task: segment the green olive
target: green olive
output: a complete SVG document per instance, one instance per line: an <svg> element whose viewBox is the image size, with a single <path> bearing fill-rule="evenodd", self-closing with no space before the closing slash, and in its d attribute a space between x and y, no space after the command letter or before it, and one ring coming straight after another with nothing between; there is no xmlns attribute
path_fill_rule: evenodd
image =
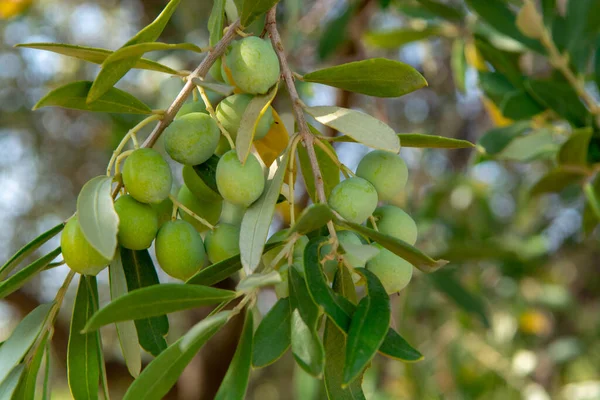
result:
<svg viewBox="0 0 600 400"><path fill-rule="evenodd" d="M161 227L158 233L155 244L155 250L157 259L160 266L167 274L173 277L184 281L188 279L200 270L204 265L206 261L206 256L202 239L200 235L192 225L185 221L181 220L169 221Z"/></svg>
<svg viewBox="0 0 600 400"><path fill-rule="evenodd" d="M219 194L210 188L200 177L195 171L193 167L188 165L185 165L182 170L182 177L185 184L188 188L198 199L206 201L217 201L222 200Z"/></svg>
<svg viewBox="0 0 600 400"><path fill-rule="evenodd" d="M410 282L413 271L413 267L410 263L378 244L374 245L381 250L379 254L367 262L366 268L378 277L386 290L387 294L393 294L403 289Z"/></svg>
<svg viewBox="0 0 600 400"><path fill-rule="evenodd" d="M218 105L216 109L216 116L219 121L235 141L240 126L243 115L253 96L248 94L234 94L222 100ZM272 107L270 105L257 123L254 139L261 139L267 134L274 122Z"/></svg>
<svg viewBox="0 0 600 400"><path fill-rule="evenodd" d="M373 212L377 208L378 199L376 189L366 180L359 177L352 177L341 182L333 188L328 200L330 207L341 215L345 219L351 222L359 224L363 223Z"/></svg>
<svg viewBox="0 0 600 400"><path fill-rule="evenodd" d="M75 272L86 275L96 275L107 266L110 261L104 257L89 244L82 231L78 222L77 216L73 216L66 224L62 232L60 241L62 253L65 263Z"/></svg>
<svg viewBox="0 0 600 400"><path fill-rule="evenodd" d="M408 169L403 159L398 155L390 152L379 150L375 150L364 156L357 167L356 175L367 180L376 188L378 195L380 201L388 202L394 200L402 191L407 183L408 175Z"/></svg>
<svg viewBox="0 0 600 400"><path fill-rule="evenodd" d="M280 67L278 58L269 40L264 39L254 36L250 36L234 42L226 56L226 65L230 69L234 84L244 92L254 94L264 94L279 80L280 74Z"/></svg>
<svg viewBox="0 0 600 400"><path fill-rule="evenodd" d="M223 155L219 161L216 170L216 181L218 189L222 197L227 201L236 205L247 207L259 198L263 192L265 184L265 177L261 165L253 154L250 154L244 165L239 160L235 150L231 150Z"/></svg>
<svg viewBox="0 0 600 400"><path fill-rule="evenodd" d="M171 170L168 164L158 152L149 148L143 148L136 150L127 157L124 165L122 175L124 184L126 189L133 198L143 203L159 203L167 198L170 194L172 183L172 177Z"/></svg>
<svg viewBox="0 0 600 400"><path fill-rule="evenodd" d="M239 244L240 228L236 226L227 224L218 224L214 230L208 232L205 239L206 252L211 263L217 263L240 253L240 249Z"/></svg>
<svg viewBox="0 0 600 400"><path fill-rule="evenodd" d="M119 242L123 247L134 250L141 250L149 248L157 233L158 229L158 217L156 212L150 205L139 202L129 195L119 197L116 201L114 205L119 218L119 225L118 238Z"/></svg>
<svg viewBox="0 0 600 400"><path fill-rule="evenodd" d="M208 115L197 112L184 115L174 120L166 129L164 133L164 141L165 149L170 156L176 161L186 165L195 165L203 163L210 158L216 149L220 138L220 131L215 121Z"/></svg>
<svg viewBox="0 0 600 400"><path fill-rule="evenodd" d="M195 196L186 185L182 185L177 196L177 200L184 206L200 217L206 220L212 225L216 224L221 213L222 202L221 200L213 201L204 201ZM203 232L208 230L208 227L182 209L180 209L179 214L182 219L195 227L198 232Z"/></svg>
<svg viewBox="0 0 600 400"><path fill-rule="evenodd" d="M377 208L372 215L375 217L377 227L380 232L385 234L402 240L412 245L416 244L417 238L417 227L413 219L405 212L400 208L390 205L386 205Z"/></svg>

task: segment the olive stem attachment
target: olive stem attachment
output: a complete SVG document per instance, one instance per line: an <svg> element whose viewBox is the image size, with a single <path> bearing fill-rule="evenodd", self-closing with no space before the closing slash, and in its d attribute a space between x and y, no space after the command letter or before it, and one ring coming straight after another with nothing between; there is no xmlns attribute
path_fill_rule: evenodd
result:
<svg viewBox="0 0 600 400"><path fill-rule="evenodd" d="M198 85L197 89L200 94L203 101L204 101L206 110L208 111L211 117L216 123L221 133L227 140L232 149L235 149L235 144L231 136L227 130L223 126L216 116L215 110L210 101L208 97L204 88Z"/></svg>
<svg viewBox="0 0 600 400"><path fill-rule="evenodd" d="M169 197L173 203L176 207L182 210L204 225L208 227L209 229L214 230L215 227L206 220L203 218L199 216L176 199L173 195L169 194Z"/></svg>

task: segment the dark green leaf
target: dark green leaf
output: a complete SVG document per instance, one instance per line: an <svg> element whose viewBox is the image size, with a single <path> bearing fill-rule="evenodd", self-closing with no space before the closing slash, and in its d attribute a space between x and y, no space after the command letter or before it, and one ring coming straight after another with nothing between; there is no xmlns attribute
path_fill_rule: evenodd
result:
<svg viewBox="0 0 600 400"><path fill-rule="evenodd" d="M355 11L356 7L352 5L347 5L345 9L334 19L329 22L320 36L319 42L317 46L317 54L320 61L324 60L333 54L340 46L346 42L348 25Z"/></svg>
<svg viewBox="0 0 600 400"><path fill-rule="evenodd" d="M113 52L105 49L57 43L28 43L16 45L18 47L31 48L49 51L83 60L97 64L102 64ZM141 58L132 68L149 70L167 73L168 74L177 75L178 72L166 66L151 60Z"/></svg>
<svg viewBox="0 0 600 400"><path fill-rule="evenodd" d="M505 117L514 120L530 119L546 109L538 103L524 90L519 90L508 94L504 97L500 105L500 110Z"/></svg>
<svg viewBox="0 0 600 400"><path fill-rule="evenodd" d="M448 263L446 260L435 260L425 254L416 248L401 240L381 233L372 229L365 227L361 225L345 221L338 220L337 223L350 229L360 234L370 238L395 254L401 257L412 264L423 272L428 273L434 272Z"/></svg>
<svg viewBox="0 0 600 400"><path fill-rule="evenodd" d="M154 285L134 290L114 300L94 314L85 326L84 331L93 331L104 325L121 321L136 320L163 315L184 310L218 303L230 300L236 297L236 293L232 291L204 286L177 284L173 283Z"/></svg>
<svg viewBox="0 0 600 400"><path fill-rule="evenodd" d="M117 245L117 235L119 224L119 218L114 207L114 201L112 197L112 177L106 176L98 176L88 181L83 187L80 192L77 199L77 216L79 225L83 234L91 246L99 252L102 256L108 260L113 258Z"/></svg>
<svg viewBox="0 0 600 400"><path fill-rule="evenodd" d="M325 359L325 355L323 345L319 336L314 328L311 329L303 319L298 309L294 309L292 313L291 324L291 346L293 355L298 365L304 370L311 375L318 378L322 375Z"/></svg>
<svg viewBox="0 0 600 400"><path fill-rule="evenodd" d="M193 166L194 170L206 185L216 193L218 193L218 189L216 183L216 168L220 157L216 155L212 155L207 161L201 164Z"/></svg>
<svg viewBox="0 0 600 400"><path fill-rule="evenodd" d="M450 298L458 306L465 311L472 314L480 319L480 320L486 328L490 328L490 322L488 316L488 310L481 297L475 295L462 286L460 282L456 279L451 271L443 270L429 276L429 278L433 283L436 288Z"/></svg>
<svg viewBox="0 0 600 400"><path fill-rule="evenodd" d="M348 333L343 378L344 384L349 384L361 375L362 371L372 359L383 342L389 329L391 314L389 297L380 281L375 274L363 268L354 269L366 279L368 294L359 303L353 316Z"/></svg>
<svg viewBox="0 0 600 400"><path fill-rule="evenodd" d="M330 67L305 74L303 80L327 85L353 92L380 97L398 97L427 86L427 82L419 72L409 65L396 61L383 58L373 58Z"/></svg>
<svg viewBox="0 0 600 400"><path fill-rule="evenodd" d="M215 397L215 400L244 400L247 389L252 361L253 347L253 314L251 310L246 310L244 326L239 341L236 351L225 376Z"/></svg>
<svg viewBox="0 0 600 400"><path fill-rule="evenodd" d="M3 381L0 381L0 399L4 399L9 400L13 399L13 396L17 393L17 389L20 382L23 376L25 369L25 364L19 364L13 368Z"/></svg>
<svg viewBox="0 0 600 400"><path fill-rule="evenodd" d="M392 30L369 32L365 34L364 39L367 44L373 47L385 49L394 49L416 41L428 39L433 36L437 36L443 33L440 27L434 25L432 26L427 26L421 29L405 28L401 28Z"/></svg>
<svg viewBox="0 0 600 400"><path fill-rule="evenodd" d="M312 299L305 280L294 266L288 269L289 279L288 277L290 305L291 310L298 309L302 318L310 329L316 329L320 312L318 307Z"/></svg>
<svg viewBox="0 0 600 400"><path fill-rule="evenodd" d="M222 281L240 270L242 267L240 256L236 255L220 262L211 265L202 269L197 273L185 282L188 284L211 286ZM264 248L263 253L281 245L281 242L272 243L266 244Z"/></svg>
<svg viewBox="0 0 600 400"><path fill-rule="evenodd" d="M600 90L600 40L597 46L595 54L594 67L595 81L597 89Z"/></svg>
<svg viewBox="0 0 600 400"><path fill-rule="evenodd" d="M145 104L133 96L119 89L114 88L110 88L105 92L92 104L87 104L86 99L92 83L88 81L78 81L60 87L50 92L45 96L34 106L33 110L49 106L55 106L88 111L114 113L151 114L152 110Z"/></svg>
<svg viewBox="0 0 600 400"><path fill-rule="evenodd" d="M339 169L335 162L329 157L325 151L318 146L314 147L317 159L322 175L325 194L327 198L334 187L340 182ZM308 194L314 203L318 203L319 200L316 191L314 181L314 177L309 158L306 150L304 146L300 145L297 148L298 158L302 174L304 179ZM323 142L325 146L327 146L331 154L336 154L334 148L328 143ZM318 134L318 130L309 125L309 127L314 134Z"/></svg>
<svg viewBox="0 0 600 400"><path fill-rule="evenodd" d="M226 19L225 14L225 8L226 0L214 0L213 5L210 16L208 21L209 39L209 46L215 46L223 36L223 30L225 26Z"/></svg>
<svg viewBox="0 0 600 400"><path fill-rule="evenodd" d="M466 0L467 5L484 20L491 26L499 32L514 39L529 48L540 53L544 53L544 48L538 41L527 37L516 27L516 15L510 10L505 2L501 0Z"/></svg>
<svg viewBox="0 0 600 400"><path fill-rule="evenodd" d="M280 0L244 0L243 3L240 14L240 21L242 26L246 27L250 25L250 23L273 7Z"/></svg>
<svg viewBox="0 0 600 400"><path fill-rule="evenodd" d="M295 233L299 235L304 235L320 228L327 224L333 217L333 213L327 204L317 203L318 204L313 204L304 209L293 226L289 229L288 235Z"/></svg>
<svg viewBox="0 0 600 400"><path fill-rule="evenodd" d="M128 290L132 291L137 289L159 284L158 276L151 258L147 250L137 251L121 248L121 258L127 283ZM168 333L169 327L169 323L166 315L135 320L135 324L140 345L152 355L156 356L168 347L164 337Z"/></svg>
<svg viewBox="0 0 600 400"><path fill-rule="evenodd" d="M530 94L541 104L551 109L577 127L585 127L591 120L591 116L589 112L585 107L572 87L566 83L554 81L534 80L527 80L525 85Z"/></svg>
<svg viewBox="0 0 600 400"><path fill-rule="evenodd" d="M335 296L328 284L319 261L319 253L320 247L328 240L323 237L318 237L310 240L305 249L304 258L304 268L306 280L310 295L316 304L322 307L324 311L338 327L345 331L347 330L350 324L351 317L345 310L341 304L339 298Z"/></svg>
<svg viewBox="0 0 600 400"><path fill-rule="evenodd" d="M0 300L19 289L40 272L46 268L61 252L60 246L48 254L40 258L0 283Z"/></svg>
<svg viewBox="0 0 600 400"><path fill-rule="evenodd" d="M40 305L24 317L0 348L0 384L4 381L10 373L21 361L38 337L47 318L49 312L54 303Z"/></svg>
<svg viewBox="0 0 600 400"><path fill-rule="evenodd" d="M431 0L417 0L424 8L442 18L449 21L462 22L464 17L464 13L462 10L452 6L435 1Z"/></svg>
<svg viewBox="0 0 600 400"><path fill-rule="evenodd" d="M567 51L570 55L571 62L576 68L579 71L585 72L587 68L590 57L597 42L598 33L600 32L600 16L598 12L600 8L600 0L578 0L568 2L566 12L566 22L565 26L566 30L565 39Z"/></svg>
<svg viewBox="0 0 600 400"><path fill-rule="evenodd" d="M545 25L548 26L552 24L552 20L553 18L556 14L556 0L541 0L542 10Z"/></svg>
<svg viewBox="0 0 600 400"><path fill-rule="evenodd" d="M518 90L516 86L503 74L496 72L479 72L478 76L479 78L479 85L486 96L499 106L501 105L505 97Z"/></svg>
<svg viewBox="0 0 600 400"><path fill-rule="evenodd" d="M48 333L45 333L37 348L25 370L23 379L20 385L18 400L35 400L36 385L39 372L45 353L46 357L50 357L50 353L46 353L46 346L48 342ZM1 394L0 398L3 398Z"/></svg>
<svg viewBox="0 0 600 400"><path fill-rule="evenodd" d="M570 185L582 182L587 176L582 172L561 169L560 167L549 172L536 183L531 190L531 195L538 195L548 193L558 193Z"/></svg>
<svg viewBox="0 0 600 400"><path fill-rule="evenodd" d="M523 77L518 63L518 59L514 53L508 53L497 48L491 43L479 36L475 36L475 42L476 48L483 58L493 66L497 74L503 75L502 79L507 80L512 84L514 88L523 88Z"/></svg>
<svg viewBox="0 0 600 400"><path fill-rule="evenodd" d="M133 66L135 66L141 57L141 53L140 55L127 58L111 62L109 59L105 60L100 71L93 83L86 98L86 103L91 103L99 101ZM176 8L181 0L171 0L155 20L147 26L142 29L121 48L148 42L153 42L159 37Z"/></svg>
<svg viewBox="0 0 600 400"><path fill-rule="evenodd" d="M291 340L291 314L289 298L283 298L278 300L271 310L265 316L259 325L254 335L254 342L252 364L255 368L261 368L270 365L279 359L290 346Z"/></svg>
<svg viewBox="0 0 600 400"><path fill-rule="evenodd" d="M585 166L588 164L588 149L593 132L591 128L586 128L574 131L570 138L562 145L558 154L558 160L559 164Z"/></svg>
<svg viewBox="0 0 600 400"><path fill-rule="evenodd" d="M64 227L64 223L61 223L43 233L24 246L7 261L0 269L0 279L2 279L9 274L12 270L18 266L21 261L31 254L49 240L61 232Z"/></svg>
<svg viewBox="0 0 600 400"><path fill-rule="evenodd" d="M227 321L230 312L220 312L203 320L194 326L188 333L171 345L150 363L128 389L123 400L161 400L175 384L185 368L200 349Z"/></svg>
<svg viewBox="0 0 600 400"><path fill-rule="evenodd" d="M504 127L495 128L485 133L479 140L478 144L483 147L488 155L495 155L499 153L514 139L523 135L530 127L528 120L527 122L520 122Z"/></svg>
<svg viewBox="0 0 600 400"><path fill-rule="evenodd" d="M413 362L422 360L423 356L419 351L414 348L394 330L390 328L381 346L380 345L379 352L383 355L398 360L406 362Z"/></svg>
<svg viewBox="0 0 600 400"><path fill-rule="evenodd" d="M99 363L99 357L97 345L97 338L98 332L80 333L94 311L94 303L93 294L97 295L96 278L81 275L73 308L68 345L67 362L68 381L71 394L75 400L89 400L98 399L99 380L100 376Z"/></svg>

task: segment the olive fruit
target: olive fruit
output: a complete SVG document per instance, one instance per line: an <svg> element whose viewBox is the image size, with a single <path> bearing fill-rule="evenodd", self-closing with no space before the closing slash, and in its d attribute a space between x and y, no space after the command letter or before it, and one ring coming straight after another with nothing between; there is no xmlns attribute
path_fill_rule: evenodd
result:
<svg viewBox="0 0 600 400"><path fill-rule="evenodd" d="M170 198L166 198L166 199L159 203L149 205L153 208L157 215L158 221L158 226L159 228L165 223L171 220L173 207L173 204Z"/></svg>
<svg viewBox="0 0 600 400"><path fill-rule="evenodd" d="M144 148L133 151L126 159L122 172L123 182L130 195L135 199L143 203L159 203L164 200L169 196L172 184L172 177L171 170L168 164L157 151L149 148Z"/></svg>
<svg viewBox="0 0 600 400"><path fill-rule="evenodd" d="M207 201L216 201L221 200L220 195L208 186L197 174L192 166L185 165L182 170L182 177L185 184L190 191L199 199Z"/></svg>
<svg viewBox="0 0 600 400"><path fill-rule="evenodd" d="M119 197L115 202L114 206L119 218L118 240L122 247L134 250L141 250L149 248L157 233L159 224L157 213L150 205L139 202L129 195Z"/></svg>
<svg viewBox="0 0 600 400"><path fill-rule="evenodd" d="M373 212L377 208L378 198L376 190L371 183L364 179L359 177L352 177L341 182L334 187L331 192L328 201L330 207L341 215L345 219L351 222L359 224L363 223Z"/></svg>
<svg viewBox="0 0 600 400"><path fill-rule="evenodd" d="M236 226L228 224L220 223L211 231L206 234L205 241L205 246L208 257L211 263L216 263L239 254L240 250L239 246L240 228Z"/></svg>
<svg viewBox="0 0 600 400"><path fill-rule="evenodd" d="M161 227L156 238L155 247L156 256L160 266L168 275L181 280L187 280L202 268L206 261L206 256L202 239L200 235L192 225L185 221L181 220L175 220L166 223Z"/></svg>
<svg viewBox="0 0 600 400"><path fill-rule="evenodd" d="M373 272L380 280L388 294L392 294L397 292L407 286L411 279L413 271L413 267L410 263L378 244L374 245L381 250L376 256L367 262L366 267L369 271Z"/></svg>
<svg viewBox="0 0 600 400"><path fill-rule="evenodd" d="M244 165L239 160L235 150L231 150L222 156L217 165L216 172L216 181L219 192L224 199L233 204L247 207L259 198L264 189L265 183L265 177L261 165L254 155L250 153Z"/></svg>
<svg viewBox="0 0 600 400"><path fill-rule="evenodd" d="M216 224L221 213L222 202L221 200L213 201L215 200L205 201L200 199L194 195L186 185L182 185L177 196L177 200L184 206L200 217L204 219L212 225ZM203 232L209 229L208 227L182 209L179 209L179 214L182 219L194 226L198 232Z"/></svg>
<svg viewBox="0 0 600 400"><path fill-rule="evenodd" d="M375 218L378 231L385 234L402 240L412 245L416 244L417 238L417 227L415 222L408 214L398 207L390 205L386 205L377 208L373 214Z"/></svg>
<svg viewBox="0 0 600 400"><path fill-rule="evenodd" d="M60 243L63 257L66 264L74 271L81 274L90 275L96 275L107 266L110 261L104 257L89 244L82 231L78 222L77 216L73 216L66 224L62 232Z"/></svg>
<svg viewBox="0 0 600 400"><path fill-rule="evenodd" d="M280 75L280 67L278 59L270 41L252 36L234 42L226 56L225 62L231 73L232 83L244 92L254 94L264 94L276 83Z"/></svg>
<svg viewBox="0 0 600 400"><path fill-rule="evenodd" d="M209 115L198 112L194 112L185 115L174 120L166 129L164 133L164 143L166 152L176 161L186 165L195 165L203 163L210 158L216 149L220 138L220 131L216 123Z"/></svg>
<svg viewBox="0 0 600 400"><path fill-rule="evenodd" d="M356 175L369 181L376 189L378 194L379 200L387 202L391 201L397 197L405 187L408 177L408 169L403 159L399 155L389 152L380 150L376 150L365 155L359 163L356 171Z"/></svg>
<svg viewBox="0 0 600 400"><path fill-rule="evenodd" d="M219 220L220 223L223 223L240 226L241 222L246 211L246 207L233 204L223 200L223 204L221 214Z"/></svg>
<svg viewBox="0 0 600 400"><path fill-rule="evenodd" d="M222 100L218 105L216 109L216 116L219 121L231 136L234 140L237 136L243 114L253 97L254 96L247 94L234 94ZM258 122L256 127L254 139L261 139L267 134L274 121L272 107L269 106Z"/></svg>

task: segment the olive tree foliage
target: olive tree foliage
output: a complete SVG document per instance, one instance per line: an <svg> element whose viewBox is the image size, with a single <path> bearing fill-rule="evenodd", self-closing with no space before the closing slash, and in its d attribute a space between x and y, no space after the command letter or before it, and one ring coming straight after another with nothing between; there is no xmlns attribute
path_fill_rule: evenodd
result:
<svg viewBox="0 0 600 400"><path fill-rule="evenodd" d="M49 390L47 378L41 388L36 383L67 288L75 278L79 281L72 314L67 361L68 384L74 399L109 398L99 327L115 323L123 356L134 381L126 392L125 399L160 399L173 387L186 366L210 338L238 314L245 322L234 357L215 398L244 399L251 369L273 364L289 349L299 367L323 381L330 399L363 398L362 376L377 353L404 362L418 362L423 355L391 327L389 296L408 285L415 267L428 275L448 263L416 248L417 229L409 214L389 203L410 179L404 161L398 156L401 146L450 149L476 147L471 142L431 135L399 134L384 122L363 112L331 105L306 106L296 90L297 81L314 82L365 95L385 98L402 96L426 86L425 78L410 65L383 58L366 59L299 74L289 63L278 27L276 0L215 0L208 23L211 40L202 47L192 43L169 44L156 41L181 1L171 0L155 20L115 51L58 43L29 43L21 46L55 52L102 65L94 81L73 82L50 91L34 108L54 106L101 113L129 113L147 116L127 134L116 148L104 174L91 178L79 193L75 215L29 242L0 268L0 297L18 290L40 272L61 263L58 256L72 269L51 303L41 305L24 318L0 349L0 391L8 398L29 399ZM517 8L501 0L467 0L466 5L477 18L468 39L456 36L453 63L456 82L464 81L466 61L478 69L480 85L490 102L487 106L503 115L503 126L485 134L479 141L477 157L529 161L543 157L555 157L557 165L533 187L531 196L558 191L575 182L586 198L586 229L591 229L600 221L597 124L600 107L586 89L597 33L595 1L569 1L566 17L556 16L553 1L544 1L541 11L529 0ZM134 67L165 73L183 79L182 89L167 109L154 110L132 95L113 86ZM418 0L424 8L446 22L409 34L405 31L368 32L364 40L374 47L393 48L434 35L453 35L468 22L467 11L430 0ZM191 51L205 55L195 71L178 71L143 57L145 53L161 50ZM165 339L169 329L168 313L212 305L213 312L171 343ZM373 149L353 172L341 163L331 142L341 141L359 142ZM447 275L435 285L487 322L482 305ZM549 61L553 80L527 74L518 59L533 52ZM183 165L184 187L172 195L172 171L163 156L152 148L162 135L168 156ZM295 122L294 131L288 132L272 104L276 96L289 96ZM277 203L289 203L291 226L267 238ZM296 217L293 195L298 166L312 203ZM109 267L111 301L100 305L95 274ZM26 266L20 263L56 235L61 235L61 246ZM262 316L256 306L259 291L275 289L278 301ZM543 126L560 125L569 138L558 146ZM256 18L265 18L264 31L256 37L245 30ZM511 52L500 47L492 40L498 32L514 41ZM235 291L211 287L231 276L238 280ZM308 116L339 134L327 137L307 121ZM181 283L160 283L156 271L159 267ZM203 104L203 112L184 109L189 96ZM155 129L142 141L138 139L138 131L152 123ZM141 368L140 348L155 358ZM148 253L153 242L157 265Z"/></svg>

